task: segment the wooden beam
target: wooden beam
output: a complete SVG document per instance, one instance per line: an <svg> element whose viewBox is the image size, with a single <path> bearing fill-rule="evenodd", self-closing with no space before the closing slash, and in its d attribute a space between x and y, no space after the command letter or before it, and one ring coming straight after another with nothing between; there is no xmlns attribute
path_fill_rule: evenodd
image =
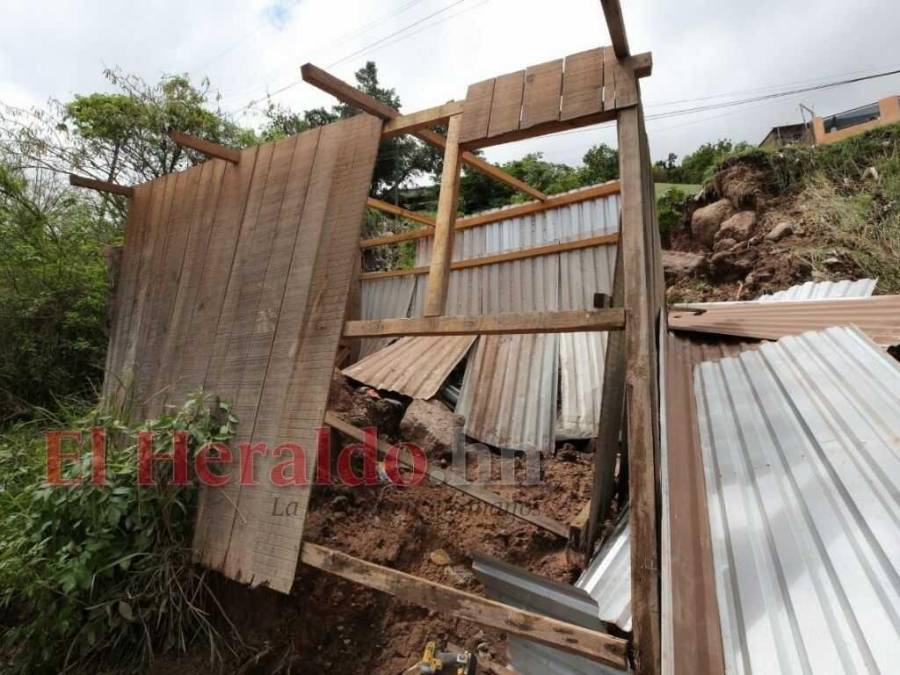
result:
<svg viewBox="0 0 900 675"><path fill-rule="evenodd" d="M308 63L301 67L303 80L333 95L345 103L387 121L402 116L397 110L360 91L312 64ZM462 161L473 168L501 182L538 200L545 200L547 196L518 179L469 152L464 152L461 157ZM446 144L446 138L435 132L425 129L412 132L416 137L436 147L443 149Z"/></svg>
<svg viewBox="0 0 900 675"><path fill-rule="evenodd" d="M620 0L601 0L602 6L604 13L613 48L616 55L619 59L624 59L630 55L630 51L621 7Z"/></svg>
<svg viewBox="0 0 900 675"><path fill-rule="evenodd" d="M225 160L235 164L240 163L241 152L201 138L177 131L169 131L170 138L179 145L190 148L208 156Z"/></svg>
<svg viewBox="0 0 900 675"><path fill-rule="evenodd" d="M528 215L546 210L618 193L620 189L619 181L611 181L593 187L549 197L546 201L536 201L457 219L455 223L455 230L461 230L503 220ZM397 243L422 238L426 238L433 235L433 229L429 227L402 233L364 240L360 242L360 248L366 248Z"/></svg>
<svg viewBox="0 0 900 675"><path fill-rule="evenodd" d="M643 130L640 105L620 110L618 124L620 175L622 183L622 232L624 304L630 320L625 336L626 360L625 395L629 472L629 515L631 530L631 570L633 627L635 654L635 672L639 675L658 673L660 661L660 638L658 528L656 509L656 418L654 394L656 366L656 328L655 289L652 278L655 256L649 197L649 176L644 170Z"/></svg>
<svg viewBox="0 0 900 675"><path fill-rule="evenodd" d="M107 193L115 194L127 197L133 197L134 193L134 188L106 181L98 180L73 174L69 174L69 184L76 187L81 187Z"/></svg>
<svg viewBox="0 0 900 675"><path fill-rule="evenodd" d="M458 477L447 471L428 466L425 471L429 479L447 486L481 502L562 538L566 538L568 534L567 527L562 523L535 513L529 508L482 487L465 481L464 477ZM326 425L360 442L366 442L365 431L346 422L333 412L329 411L324 418ZM377 443L377 450L383 457L391 447L389 443L379 439ZM399 462L408 469L413 467L401 457Z"/></svg>
<svg viewBox="0 0 900 675"><path fill-rule="evenodd" d="M435 220L425 215L414 212L374 198L368 198L367 203L368 207L387 213L430 226L429 229L433 229Z"/></svg>
<svg viewBox="0 0 900 675"><path fill-rule="evenodd" d="M460 176L459 135L462 115L456 115L449 120L447 141L444 154L437 214L435 221L435 228L424 308L424 317L436 317L444 314L451 270L450 266L454 243L454 226L457 212Z"/></svg>
<svg viewBox="0 0 900 675"><path fill-rule="evenodd" d="M499 263L531 258L545 255L589 248L597 246L615 244L619 239L618 234L610 234L541 246L498 254L452 262L450 268L454 271ZM364 273L359 277L363 280L427 274L430 268L424 266L407 269Z"/></svg>
<svg viewBox="0 0 900 675"><path fill-rule="evenodd" d="M418 318L381 319L346 322L343 337L353 338L368 337L392 337L434 335L482 335L505 334L558 333L590 331L615 331L624 329L626 323L625 312L621 307L596 310L573 310L550 312L504 313L482 316L446 316Z"/></svg>
<svg viewBox="0 0 900 675"><path fill-rule="evenodd" d="M649 77L652 73L653 64L651 52L644 52L639 54L625 58L622 63L624 67L631 70L636 78L640 78Z"/></svg>
<svg viewBox="0 0 900 675"><path fill-rule="evenodd" d="M413 113L399 116L385 122L382 132L382 138L388 138L405 133L410 133L437 125L447 123L450 117L463 113L464 101L451 101L445 104Z"/></svg>
<svg viewBox="0 0 900 675"><path fill-rule="evenodd" d="M581 541L585 555L590 557L597 539L608 514L616 488L615 471L617 458L620 448L620 438L624 419L626 350L625 345L625 332L613 332L608 336L605 354L598 435L593 441L593 478L587 525ZM622 307L624 299L623 264L621 237L617 249L612 292L612 307Z"/></svg>
<svg viewBox="0 0 900 675"><path fill-rule="evenodd" d="M620 668L625 668L627 661L627 642L623 639L516 608L419 577L385 567L306 541L301 548L301 560L304 564L396 597L400 600L433 610L442 616L451 616L514 635L573 654Z"/></svg>

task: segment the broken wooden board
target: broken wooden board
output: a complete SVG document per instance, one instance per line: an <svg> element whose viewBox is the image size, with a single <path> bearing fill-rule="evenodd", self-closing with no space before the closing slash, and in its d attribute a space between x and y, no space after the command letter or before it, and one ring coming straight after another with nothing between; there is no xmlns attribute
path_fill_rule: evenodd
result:
<svg viewBox="0 0 900 675"><path fill-rule="evenodd" d="M156 416L169 404L181 404L188 393L200 387L230 402L240 422L231 446L236 460L240 443L267 444L268 454L252 456L256 485L239 485L239 461L230 463L227 486L201 490L194 544L200 562L235 579L288 593L295 575L310 489L308 485L272 486L269 470L285 458L270 454L279 443L296 443L304 450L307 480L314 474L317 430L322 427L333 365L344 321L362 220L381 133L382 121L366 114L271 143L242 150L237 164L217 159L136 187L126 229L123 269L116 295L105 393L120 400L130 397L139 415ZM295 504L292 516L274 515L274 499Z"/></svg>

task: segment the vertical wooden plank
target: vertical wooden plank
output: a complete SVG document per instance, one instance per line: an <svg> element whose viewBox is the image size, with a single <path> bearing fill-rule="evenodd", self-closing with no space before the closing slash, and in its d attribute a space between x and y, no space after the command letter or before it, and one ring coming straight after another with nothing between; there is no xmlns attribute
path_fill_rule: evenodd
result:
<svg viewBox="0 0 900 675"><path fill-rule="evenodd" d="M618 62L612 49L608 48L603 48L603 65L604 69L603 82L604 91L603 96L603 100L604 110L612 110L616 108L616 77L618 70Z"/></svg>
<svg viewBox="0 0 900 675"><path fill-rule="evenodd" d="M562 89L563 67L563 59L558 59L541 64L529 67L525 70L522 117L520 128L525 129L543 123L559 120Z"/></svg>
<svg viewBox="0 0 900 675"><path fill-rule="evenodd" d="M234 402L239 391L241 372L228 371L229 349L239 349L232 339L241 313L240 298L243 291L241 283L247 276L243 271L248 262L274 151L274 142L259 147L253 172L241 211L240 225L236 233L233 257L215 280L220 285L216 291L224 296L213 333L208 339L206 349L211 349L204 382L205 388L227 401ZM228 549L240 486L238 485L239 467L232 463L227 466L228 483L222 488L202 490L194 538L199 561L206 566L216 569L222 569ZM240 420L234 442L246 441L244 420Z"/></svg>
<svg viewBox="0 0 900 675"><path fill-rule="evenodd" d="M622 427L624 421L626 354L625 334L629 327L627 318L625 331L613 331L608 333L604 364L603 384L598 432L598 437L594 439L593 480L587 530L581 537L586 555L590 556L608 513L616 488L615 471ZM612 307L623 307L624 300L622 238L620 237L617 247L614 279L612 291ZM622 226L620 217L620 234Z"/></svg>
<svg viewBox="0 0 900 675"><path fill-rule="evenodd" d="M103 396L108 403L115 405L122 402L118 395L121 390L124 360L132 324L135 292L142 253L148 229L147 223L155 182L135 186L134 195L129 204L128 215L124 230L124 240L120 273L116 286L104 379Z"/></svg>
<svg viewBox="0 0 900 675"><path fill-rule="evenodd" d="M443 314L445 309L453 248L454 229L457 207L459 184L460 162L458 142L461 120L458 114L450 119L444 158L430 269L427 283L424 316L438 316Z"/></svg>
<svg viewBox="0 0 900 675"><path fill-rule="evenodd" d="M488 133L495 79L491 79L469 85L462 117L460 136L460 143L478 140L487 137Z"/></svg>
<svg viewBox="0 0 900 675"><path fill-rule="evenodd" d="M629 471L633 631L636 658L635 673L657 673L660 656L658 528L656 513L656 456L658 429L654 429L656 415L653 378L656 367L654 292L648 278L648 263L655 255L647 229L645 174L642 165L642 135L640 109L633 106L620 111L618 121L622 215L622 234L624 301L628 319L625 332L627 357L625 394L629 458Z"/></svg>
<svg viewBox="0 0 900 675"><path fill-rule="evenodd" d="M565 62L565 70L563 79L562 102L560 120L564 121L575 118L597 113L603 111L603 96L604 48L598 48L567 56Z"/></svg>
<svg viewBox="0 0 900 675"><path fill-rule="evenodd" d="M213 160L203 164L182 264L169 330L158 360L159 381L169 387L169 400L179 406L188 393L202 385L202 381L194 378L195 374L184 367L190 360L189 353L196 347L192 338L196 335L197 328L191 320L199 301L199 289L210 246L210 236L227 162L223 160Z"/></svg>
<svg viewBox="0 0 900 675"><path fill-rule="evenodd" d="M355 264L360 227L380 137L382 121L367 115L361 115L323 128L309 190L310 195L325 195L322 207L307 201L276 332L274 352L292 354L286 395L278 398L266 392L280 407L277 437L266 440L270 445L282 440L298 443L304 451L308 479L314 474L317 429L322 428L337 346L344 324L348 292ZM232 548L224 570L254 584L263 583L278 591L288 592L294 580L310 492L309 486L274 487L268 479L271 468L285 458L270 456L261 459L257 475L261 485L242 491L237 509L247 520L236 520ZM296 513L289 516L273 514L274 499L298 504ZM320 155L326 166L319 164Z"/></svg>
<svg viewBox="0 0 900 675"><path fill-rule="evenodd" d="M518 71L495 78L490 117L488 136L492 137L519 129L523 94L525 71Z"/></svg>
<svg viewBox="0 0 900 675"><path fill-rule="evenodd" d="M132 394L135 406L135 413L140 417L149 415L156 411L149 407L148 398L152 393L145 377L148 371L147 356L147 345L152 327L156 321L157 297L161 280L158 273L165 258L165 248L169 230L171 209L176 197L179 174L171 174L162 179L163 187L158 205L154 209L152 231L148 233L152 240L142 264L142 281L138 291L137 305L138 319L135 325L128 361L133 375Z"/></svg>

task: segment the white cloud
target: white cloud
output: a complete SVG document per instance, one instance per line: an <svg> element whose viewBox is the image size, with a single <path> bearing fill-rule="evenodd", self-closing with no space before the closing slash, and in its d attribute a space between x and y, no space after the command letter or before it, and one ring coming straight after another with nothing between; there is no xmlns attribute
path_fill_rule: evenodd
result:
<svg viewBox="0 0 900 675"><path fill-rule="evenodd" d="M62 0L49 9L42 3L8 3L0 29L0 99L12 103L33 103L107 88L101 69L116 65L151 80L166 72L189 72L197 79L206 74L223 93L223 109L237 110L268 93L289 86L276 100L296 109L331 104L330 97L299 81L299 65L313 60L348 81L367 58L377 61L383 83L396 88L407 111L465 96L468 83L609 42L599 0L465 0L450 8L456 0L209 0L114 3L97 0ZM897 13L895 0L822 0L813 6L806 0L681 0L629 0L624 7L632 51L653 51L654 75L642 84L648 114L697 104L697 99L718 95L735 95L899 66L896 44ZM827 114L900 92L900 76L737 108L648 122L653 157L687 153L703 142L727 137L758 142L771 126L799 121L799 101ZM489 158L499 161L540 149L552 160L575 163L594 142L615 143L614 128L606 127L490 149ZM417 21L423 22L398 37L390 35ZM385 40L347 61L343 57Z"/></svg>

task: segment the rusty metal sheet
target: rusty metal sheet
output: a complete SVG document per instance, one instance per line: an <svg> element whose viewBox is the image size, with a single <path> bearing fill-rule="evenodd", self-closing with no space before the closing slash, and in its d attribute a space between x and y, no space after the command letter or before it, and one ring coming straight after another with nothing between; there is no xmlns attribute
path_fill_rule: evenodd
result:
<svg viewBox="0 0 900 675"><path fill-rule="evenodd" d="M787 336L834 326L857 326L878 344L887 347L900 343L900 295L785 302L746 302L699 304L693 306L706 310L701 314L681 310L669 312L669 327L674 330L710 333L774 340Z"/></svg>
<svg viewBox="0 0 900 675"><path fill-rule="evenodd" d="M856 328L838 327L780 339L736 356L697 365L694 380L717 593L721 618L726 672L742 673L893 672L900 660L900 501L900 365Z"/></svg>
<svg viewBox="0 0 900 675"><path fill-rule="evenodd" d="M403 276L367 280L361 284L361 319L366 320L407 317L413 302L413 297L416 290L416 278L412 276ZM388 338L365 338L360 340L359 358L362 358L385 347L392 341Z"/></svg>
<svg viewBox="0 0 900 675"><path fill-rule="evenodd" d="M413 398L428 399L432 398L456 366L465 356L475 341L477 336L424 336L402 338L389 346L372 354L342 371L344 375L378 389L393 391Z"/></svg>

